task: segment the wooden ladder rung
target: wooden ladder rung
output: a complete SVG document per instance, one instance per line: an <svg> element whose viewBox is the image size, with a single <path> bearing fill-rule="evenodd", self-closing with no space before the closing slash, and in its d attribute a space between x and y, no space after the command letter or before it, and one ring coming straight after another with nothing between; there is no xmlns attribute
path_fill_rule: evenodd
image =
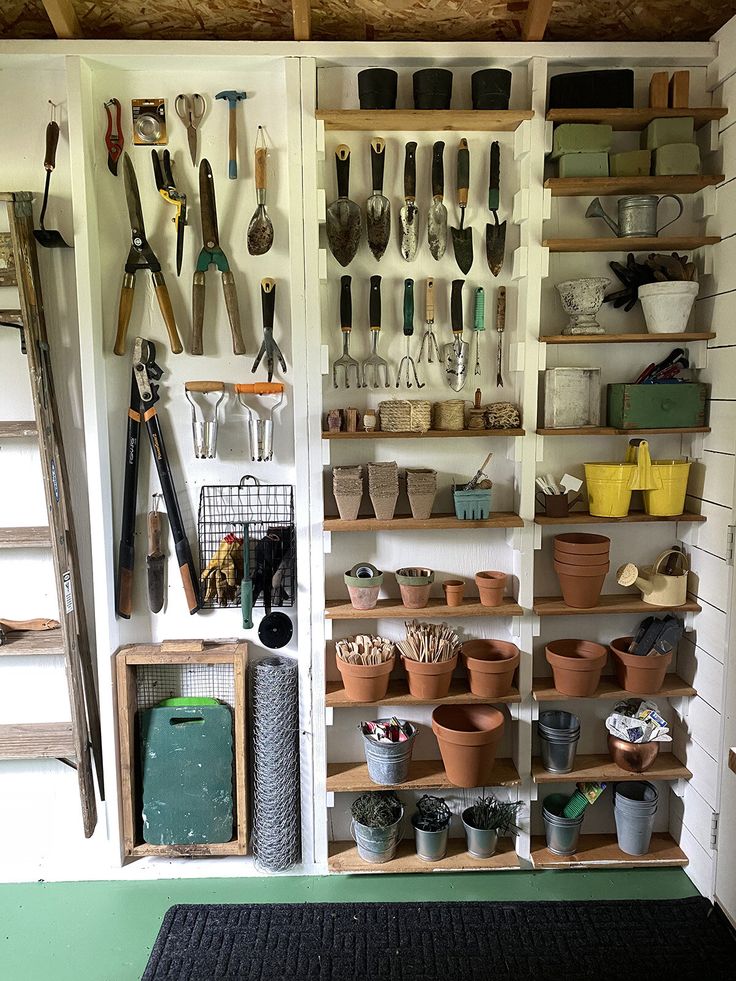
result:
<svg viewBox="0 0 736 981"><path fill-rule="evenodd" d="M23 327L22 315L20 309L8 309L4 310L0 309L0 324L18 327Z"/></svg>
<svg viewBox="0 0 736 981"><path fill-rule="evenodd" d="M35 420L23 421L10 420L8 421L0 421L0 439L15 438L33 438L38 437L38 429Z"/></svg>
<svg viewBox="0 0 736 981"><path fill-rule="evenodd" d="M50 531L49 527L29 527L0 528L0 548L38 548L49 547L51 543Z"/></svg>
<svg viewBox="0 0 736 981"><path fill-rule="evenodd" d="M73 759L75 755L73 735L71 722L60 722L56 723L41 723L0 725L0 760L53 758L60 759Z"/></svg>
<svg viewBox="0 0 736 981"><path fill-rule="evenodd" d="M7 631L5 640L0 646L0 656L65 656L65 651L61 629L53 629L46 631Z"/></svg>

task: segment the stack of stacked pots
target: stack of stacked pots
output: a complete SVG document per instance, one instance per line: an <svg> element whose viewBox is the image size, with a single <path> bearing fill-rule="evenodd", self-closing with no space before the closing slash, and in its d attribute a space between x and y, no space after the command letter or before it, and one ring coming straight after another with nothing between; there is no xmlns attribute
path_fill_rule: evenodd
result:
<svg viewBox="0 0 736 981"><path fill-rule="evenodd" d="M368 482L370 499L373 506L375 517L380 520L389 520L393 519L399 492L398 468L396 461L382 463L368 463Z"/></svg>
<svg viewBox="0 0 736 981"><path fill-rule="evenodd" d="M643 656L630 654L629 651L633 638L629 636L615 639L610 644L610 650L613 657L615 674L619 685L627 692L640 695L653 695L660 691L664 682L666 673L673 656L673 650L666 654Z"/></svg>
<svg viewBox="0 0 736 981"><path fill-rule="evenodd" d="M574 854L577 849L578 841L585 812L574 818L565 818L563 812L570 799L569 795L556 793L545 797L543 804L543 816L547 846L552 853L565 856Z"/></svg>
<svg viewBox="0 0 736 981"><path fill-rule="evenodd" d="M514 675L520 660L519 648L510 642L486 639L463 642L462 654L468 675L469 688L472 694L491 699L505 697L511 691Z"/></svg>
<svg viewBox="0 0 736 981"><path fill-rule="evenodd" d="M336 502L339 515L342 520L357 520L363 494L363 471L361 465L347 467L333 468L332 474L333 492Z"/></svg>
<svg viewBox="0 0 736 981"><path fill-rule="evenodd" d="M640 781L617 784L615 789L614 802L614 813L619 847L624 853L635 856L645 855L649 851L658 801L658 792L651 783Z"/></svg>
<svg viewBox="0 0 736 981"><path fill-rule="evenodd" d="M432 716L432 728L437 739L448 780L456 787L473 788L493 785L492 777L498 745L503 734L505 722L503 713L490 705L449 705L445 704L434 709Z"/></svg>
<svg viewBox="0 0 736 981"><path fill-rule="evenodd" d="M546 771L556 773L568 773L573 770L576 750L580 735L580 719L571 713L564 711L551 710L543 712L539 715L538 726L542 762Z"/></svg>
<svg viewBox="0 0 736 981"><path fill-rule="evenodd" d="M578 533L554 536L554 567L559 579L564 603L572 608L587 609L597 605L610 564L609 559L610 539L604 536Z"/></svg>
<svg viewBox="0 0 736 981"><path fill-rule="evenodd" d="M432 509L436 495L437 487L437 471L433 469L423 468L406 469L406 489L413 519L425 520L431 517Z"/></svg>
<svg viewBox="0 0 736 981"><path fill-rule="evenodd" d="M572 697L594 697L607 659L607 649L603 645L578 639L562 639L548 643L545 649L546 658L552 669L555 687L560 694Z"/></svg>

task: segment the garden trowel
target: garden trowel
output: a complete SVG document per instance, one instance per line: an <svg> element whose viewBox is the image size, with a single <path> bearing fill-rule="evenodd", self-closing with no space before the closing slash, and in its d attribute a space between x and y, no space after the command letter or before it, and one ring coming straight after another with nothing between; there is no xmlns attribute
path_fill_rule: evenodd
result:
<svg viewBox="0 0 736 981"><path fill-rule="evenodd" d="M443 345L444 364L448 383L454 391L460 391L464 386L467 376L469 349L469 344L463 340L463 320L462 291L465 280L454 280L452 284L451 299L451 323L454 341Z"/></svg>
<svg viewBox="0 0 736 981"><path fill-rule="evenodd" d="M349 198L350 150L347 145L341 144L336 148L335 155L338 197L328 208L326 214L326 228L328 243L334 256L342 266L347 266L355 256L360 242L361 224L361 214L359 206Z"/></svg>
<svg viewBox="0 0 736 981"><path fill-rule="evenodd" d="M428 243L432 257L436 260L440 260L445 253L447 241L447 209L443 202L444 190L444 173L443 158L445 143L441 141L434 142L433 151L431 178L433 199L428 212Z"/></svg>
<svg viewBox="0 0 736 981"><path fill-rule="evenodd" d="M488 264L493 275L498 276L501 270L504 260L506 232L506 221L499 223L498 212L500 201L500 147L498 141L492 141L490 151L490 172L488 206L493 215L494 223L486 223L486 252Z"/></svg>
<svg viewBox="0 0 736 981"><path fill-rule="evenodd" d="M470 161L468 144L466 139L461 139L458 147L457 158L457 203L460 210L461 219L459 228L451 227L455 258L459 267L464 274L468 274L473 262L473 251L472 228L464 226L468 197L470 166Z"/></svg>
<svg viewBox="0 0 736 981"><path fill-rule="evenodd" d="M376 260L380 260L384 253L390 237L391 216L390 203L383 193L385 153L385 140L377 137L372 140L370 149L372 181L372 193L366 202L366 222L368 243L371 251Z"/></svg>
<svg viewBox="0 0 736 981"><path fill-rule="evenodd" d="M400 210L400 248L403 258L408 261L413 261L416 257L418 242L418 234L419 214L416 202L416 142L406 142L405 151L404 182L404 203Z"/></svg>

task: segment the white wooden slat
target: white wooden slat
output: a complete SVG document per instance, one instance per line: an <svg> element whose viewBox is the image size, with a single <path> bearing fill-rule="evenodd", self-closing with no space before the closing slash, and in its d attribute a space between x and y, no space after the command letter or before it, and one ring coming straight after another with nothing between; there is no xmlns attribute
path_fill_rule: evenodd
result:
<svg viewBox="0 0 736 981"><path fill-rule="evenodd" d="M711 604L720 610L726 611L730 604L730 568L722 559L696 547L691 547L690 551L691 573L689 579L689 590L698 597Z"/></svg>
<svg viewBox="0 0 736 981"><path fill-rule="evenodd" d="M704 651L717 661L723 664L726 660L728 620L727 614L700 598L701 611L694 620L694 630L688 634L697 647Z"/></svg>
<svg viewBox="0 0 736 981"><path fill-rule="evenodd" d="M679 841L684 826L704 851L710 854L712 850L710 844L713 809L692 787L688 781L683 797L679 798L673 794L670 799L669 819L670 823L670 834Z"/></svg>
<svg viewBox="0 0 736 981"><path fill-rule="evenodd" d="M704 436L703 445L704 450L708 450L716 452L733 454L736 437L736 400L723 400L711 399L709 409L709 424L712 432ZM711 357L718 356L716 351Z"/></svg>
<svg viewBox="0 0 736 981"><path fill-rule="evenodd" d="M727 507L696 499L690 496L686 497L686 509L697 511L706 516L705 524L682 525L679 532L682 541L725 559L726 553L728 527L731 522L733 512L731 507Z"/></svg>
<svg viewBox="0 0 736 981"><path fill-rule="evenodd" d="M728 112L719 122L719 130L723 135L723 132L736 122L736 75L729 78L715 89L712 96L714 103L728 107Z"/></svg>
<svg viewBox="0 0 736 981"><path fill-rule="evenodd" d="M718 453L705 451L702 459L693 461L691 466L688 485L688 496L729 507L733 506L734 485L736 457L732 454Z"/></svg>
<svg viewBox="0 0 736 981"><path fill-rule="evenodd" d="M696 300L693 316L693 324L703 330L710 330L716 333L717 337L708 342L708 348L728 346L736 343L736 319L733 314L736 307L736 291L717 292L710 277L703 281L701 288L701 295Z"/></svg>
<svg viewBox="0 0 736 981"><path fill-rule="evenodd" d="M715 869L713 853L704 849L687 827L683 827L679 839L679 845L688 857L688 864L684 870L693 883L702 895L709 899L713 899Z"/></svg>
<svg viewBox="0 0 736 981"><path fill-rule="evenodd" d="M711 388L710 394L712 399L725 400L736 398L736 385L734 381L736 377L736 346L708 349L706 370L701 376L701 380L710 384ZM732 257L734 264L734 273L736 277L736 238Z"/></svg>
<svg viewBox="0 0 736 981"><path fill-rule="evenodd" d="M688 716L687 723L692 739L718 763L721 755L721 732L722 726L721 713L712 706L703 698L697 696L688 700Z"/></svg>
<svg viewBox="0 0 736 981"><path fill-rule="evenodd" d="M701 698L716 710L720 710L723 698L724 672L724 664L711 656L704 650L696 646L687 636L681 642L678 648L677 659L677 674L695 688Z"/></svg>
<svg viewBox="0 0 736 981"><path fill-rule="evenodd" d="M693 775L691 782L694 788L712 808L716 807L720 777L720 772L717 762L707 753L705 749L691 738L683 725L675 724L672 729L673 740L672 747L674 754L684 762Z"/></svg>
<svg viewBox="0 0 736 981"><path fill-rule="evenodd" d="M708 257L710 273L701 277L701 292L705 295L727 292L736 289L736 238L730 237L709 247ZM723 236L723 230L719 233Z"/></svg>
<svg viewBox="0 0 736 981"><path fill-rule="evenodd" d="M721 174L728 180L736 175L736 127L731 126L721 133L719 149L705 157L704 168L710 172Z"/></svg>
<svg viewBox="0 0 736 981"><path fill-rule="evenodd" d="M732 170L730 174L716 168L715 164L709 161L719 159L720 151L704 156L703 169L709 172L713 171L724 174L726 180L717 186L715 192L715 205L710 209L714 213L707 215L707 234L719 236L725 239L736 231L736 176ZM736 151L729 158L729 162L736 162Z"/></svg>

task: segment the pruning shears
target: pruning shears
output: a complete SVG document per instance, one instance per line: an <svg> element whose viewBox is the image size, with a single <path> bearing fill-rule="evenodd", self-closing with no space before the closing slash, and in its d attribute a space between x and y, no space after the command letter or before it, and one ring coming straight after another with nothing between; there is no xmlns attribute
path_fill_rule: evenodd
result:
<svg viewBox="0 0 736 981"><path fill-rule="evenodd" d="M123 151L124 141L121 123L121 105L118 99L112 98L103 104L107 115L107 127L105 135L105 142L108 154L107 165L113 176L117 176L118 170L118 161ZM115 119L111 111L111 107L115 107Z"/></svg>
<svg viewBox="0 0 736 981"><path fill-rule="evenodd" d="M177 277L181 273L183 246L184 229L187 223L187 203L186 194L176 188L171 166L171 157L168 149L163 151L163 161L160 159L158 150L152 149L152 159L156 185L160 195L167 203L175 207L176 211L175 215L172 219L176 228L176 259Z"/></svg>

